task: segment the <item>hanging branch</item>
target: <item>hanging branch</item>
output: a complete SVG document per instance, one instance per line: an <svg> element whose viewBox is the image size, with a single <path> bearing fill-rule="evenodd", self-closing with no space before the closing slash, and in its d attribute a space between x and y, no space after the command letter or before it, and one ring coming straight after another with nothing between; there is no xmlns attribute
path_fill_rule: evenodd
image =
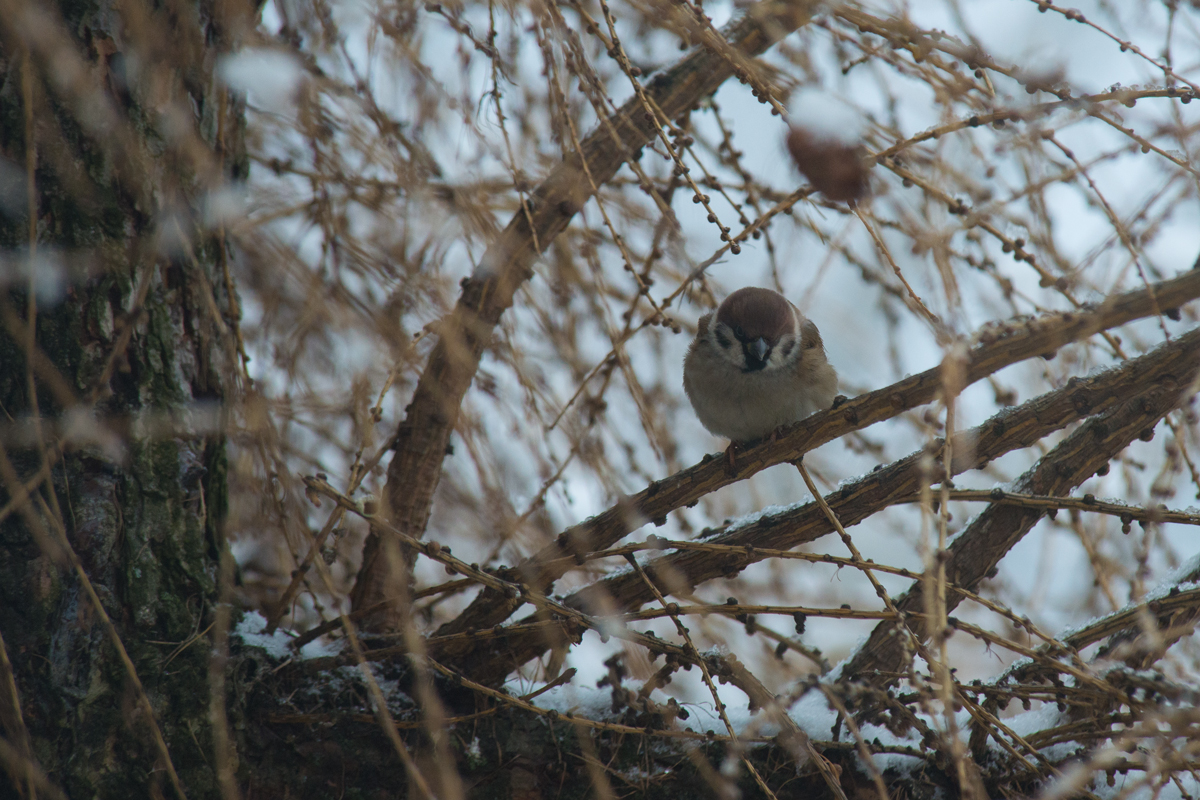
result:
<svg viewBox="0 0 1200 800"><path fill-rule="evenodd" d="M1105 725L1103 718L1113 711L1113 704L1141 689L1140 703L1151 707L1162 698L1173 701L1195 693L1191 687L1181 687L1145 673L1180 637L1192 633L1200 612L1200 590L1172 587L1166 594L1116 611L1057 641L1045 643L991 681L972 688L992 690L982 706L996 714L1019 690L1027 697L1037 692L1051 691L1060 702L1070 706L1075 720L1090 718L1091 728L1100 729ZM1101 640L1103 643L1087 664L1119 691L1081 694L1062 692L1061 673L1084 667L1078 651ZM983 753L989 733L984 726L972 726L969 745L976 755ZM1194 568L1178 576L1178 585L1193 583L1200 574L1200 570ZM1113 660L1124 666L1113 669ZM965 627L954 620L955 627Z"/></svg>
<svg viewBox="0 0 1200 800"><path fill-rule="evenodd" d="M436 325L439 336L394 439L395 454L389 466L386 493L388 511L395 526L415 537L423 536L442 471L442 462L465 395L502 314L512 305L514 293L534 275L532 265L592 195L592 187L605 185L625 162L639 158L642 149L668 123L717 90L730 76L749 77L746 59L760 54L785 35L808 22L817 4L808 0L796 3L759 3L723 31L726 44L702 36L704 45L665 72L659 74L612 116L604 121L582 142L581 149L562 162L533 193L527 208L522 208L486 252L474 274L462 282L462 292L453 312ZM398 558L382 558L378 531L369 537L352 597L352 608L359 610L384 600L408 579L404 574L393 574L390 566L402 563ZM382 613L375 621L378 627L389 627ZM647 101L656 113L647 112Z"/></svg>
<svg viewBox="0 0 1200 800"><path fill-rule="evenodd" d="M1106 413L1097 415L1071 434L1014 483L1014 490L1021 493L1062 494L1090 477L1138 437L1148 440L1160 419L1187 399L1198 367L1194 352L1179 373L1160 383L1149 384L1146 391ZM973 591L1046 512L1041 509L993 503L960 534L947 550L946 578L949 583ZM845 679L861 679L874 682L890 680L880 675L902 669L904 658L899 637L894 635L894 622L879 624L841 671ZM916 582L896 604L901 612L917 612L925 606L923 585ZM922 621L914 620L908 626L923 640L931 635ZM960 594L945 597L947 611L951 610L963 599Z"/></svg>
<svg viewBox="0 0 1200 800"><path fill-rule="evenodd" d="M1165 344L1146 355L1003 411L979 426L953 436L953 474L979 468L1003 454L1030 445L1088 414L1102 413L1153 388L1168 394L1190 380L1200 359L1200 327ZM661 576L663 592L682 591L718 577L729 577L776 551L795 548L833 532L827 518L814 502L712 533L692 548L658 558L645 566L646 575ZM854 525L889 506L915 498L930 472L920 464L925 454L917 452L831 493L825 499L845 526ZM429 642L432 652L443 658L455 655L464 669L484 681L502 680L512 669L541 655L550 645L545 631L506 635L502 648L482 650L483 641L473 644L460 636L439 644L440 634ZM653 599L652 593L635 574L621 573L604 579L567 597L564 604L594 612L630 611ZM545 569L565 572L577 564L573 557L546 563ZM931 455L940 464L942 445ZM514 623L518 626L530 624L531 618Z"/></svg>
<svg viewBox="0 0 1200 800"><path fill-rule="evenodd" d="M942 385L942 365L846 402L838 408L808 417L777 439L739 450L736 470L730 473L723 459L707 459L618 502L614 507L561 533L552 543L513 569L521 580L544 590L570 568L574 558L606 547L650 521L660 523L672 511L697 502L701 497L777 464L797 461L807 452L852 431L859 430L936 399ZM1052 354L1062 346L1136 319L1172 310L1200 295L1200 272L1191 271L1179 277L1113 297L1088 312L1051 313L1024 323L1005 324L979 334L980 344L967 352L960 367L964 387L1012 364L1034 356ZM485 589L459 617L440 627L436 634L447 635L497 625L509 617L521 603Z"/></svg>

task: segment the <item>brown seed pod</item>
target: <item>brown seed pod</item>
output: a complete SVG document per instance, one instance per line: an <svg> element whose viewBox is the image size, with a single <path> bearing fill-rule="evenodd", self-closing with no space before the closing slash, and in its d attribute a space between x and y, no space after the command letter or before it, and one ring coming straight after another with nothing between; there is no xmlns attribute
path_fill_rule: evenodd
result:
<svg viewBox="0 0 1200 800"><path fill-rule="evenodd" d="M861 145L850 145L832 139L824 138L798 127L791 127L787 139L787 147L797 167L815 189L823 193L831 201L857 201L866 195L868 184L868 167L865 161L865 151Z"/></svg>

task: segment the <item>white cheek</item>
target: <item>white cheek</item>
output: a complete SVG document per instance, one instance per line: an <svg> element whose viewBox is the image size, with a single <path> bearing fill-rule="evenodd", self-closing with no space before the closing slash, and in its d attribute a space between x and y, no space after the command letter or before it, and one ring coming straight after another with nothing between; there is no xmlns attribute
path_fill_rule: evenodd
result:
<svg viewBox="0 0 1200 800"><path fill-rule="evenodd" d="M779 368L794 363L798 358L801 345L796 338L786 334L773 349L767 361L768 368Z"/></svg>
<svg viewBox="0 0 1200 800"><path fill-rule="evenodd" d="M712 348L724 358L725 360L739 369L745 368L744 357L741 346L730 335L731 343L729 347L722 347L714 334L709 337Z"/></svg>

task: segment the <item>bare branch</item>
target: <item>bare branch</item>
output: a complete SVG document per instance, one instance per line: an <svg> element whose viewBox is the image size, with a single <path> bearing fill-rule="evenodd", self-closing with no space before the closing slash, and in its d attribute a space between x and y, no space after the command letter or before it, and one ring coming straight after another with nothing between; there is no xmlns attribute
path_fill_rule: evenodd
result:
<svg viewBox="0 0 1200 800"><path fill-rule="evenodd" d="M462 293L453 313L438 325L439 341L432 353L394 440L396 453L389 467L386 496L395 526L418 538L425 532L434 493L441 478L441 465L464 397L501 315L511 306L516 290L533 276L532 264L590 198L592 185L599 187L611 179L623 163L640 157L641 148L652 140L661 126L691 108L737 72L746 72L725 47L701 48L649 82L643 93L657 111L657 116L647 113L642 97L635 96L584 140L580 150L560 164L533 193L530 212L518 211L498 239L488 249L475 273L463 282ZM763 52L783 36L809 21L815 2L796 3L761 2L726 28L724 35L732 49L750 58ZM393 593L408 578L390 573L387 565L400 561L381 557L377 532L368 541L351 601L355 610L374 605ZM380 615L379 625L393 628Z"/></svg>
<svg viewBox="0 0 1200 800"><path fill-rule="evenodd" d="M1028 446L1089 413L1102 412L1151 387L1170 396L1169 387L1176 387L1172 403L1194 374L1200 350L1200 329L1196 329L1140 358L1009 409L981 425L955 436L953 474L977 468L1009 451ZM730 576L766 556L765 550L794 548L832 532L832 526L814 502L705 538L705 544L745 548L736 558L727 551L688 550L664 556L644 567L647 574L662 581L666 592L681 591L717 577ZM827 496L826 501L846 526L857 524L887 506L915 497L929 474L921 465L922 453L915 453ZM508 636L501 651L481 656L467 656L461 639L444 648L431 643L434 653L481 660L466 669L483 680L499 680L515 667L537 657L547 646L542 635ZM566 598L565 604L586 609L631 610L652 599L652 593L632 574L611 576ZM574 557L562 556L544 564L544 570L563 573L575 565ZM904 611L918 610L918 606L904 606Z"/></svg>
<svg viewBox="0 0 1200 800"><path fill-rule="evenodd" d="M565 573L575 556L607 547L649 521L665 520L666 515L720 488L745 479L770 466L799 460L805 453L850 432L896 416L903 411L932 401L942 389L942 365L852 400L838 408L811 416L774 442L766 441L739 452L736 471L731 475L721 459L709 459L653 484L604 512L561 533L554 542L515 568L522 580L544 588ZM1135 319L1173 309L1200 295L1200 272L1191 271L1177 278L1110 298L1087 313L1053 313L1028 322L1006 325L979 335L981 343L967 353L961 366L964 387L1014 363L1038 355L1050 355L1064 345ZM442 626L437 634L444 635L497 625L511 614L521 603L484 590L460 617Z"/></svg>
<svg viewBox="0 0 1200 800"><path fill-rule="evenodd" d="M1013 484L1020 493L1055 494L1066 492L1092 475L1139 436L1149 438L1160 419L1186 399L1200 362L1192 352L1171 380L1146 385L1147 391L1111 410L1096 416L1070 435ZM979 515L947 550L946 579L955 585L974 590L1008 552L1044 515L1044 510L995 503ZM898 637L893 635L894 622L880 623L842 670L843 678L879 681L878 673L895 672L902 667L903 654ZM923 585L916 582L897 604L901 612L916 612L924 607ZM922 640L932 634L919 619L909 625ZM958 594L946 598L947 611L955 607L962 598Z"/></svg>

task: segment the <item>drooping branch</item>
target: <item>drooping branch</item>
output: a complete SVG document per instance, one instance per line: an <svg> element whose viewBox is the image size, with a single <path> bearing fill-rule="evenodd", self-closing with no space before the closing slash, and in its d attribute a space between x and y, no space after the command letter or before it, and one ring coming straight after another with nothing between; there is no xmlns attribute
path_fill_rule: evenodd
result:
<svg viewBox="0 0 1200 800"><path fill-rule="evenodd" d="M743 57L754 57L808 21L817 4L811 0L787 3L763 0L723 30L725 43L701 36L702 45L670 69L659 74L619 110L591 133L578 151L563 161L534 192L527 208L521 208L485 254L472 276L465 280L455 310L437 326L439 337L395 437L395 454L389 466L386 496L393 524L413 536L422 537L429 518L433 496L441 477L443 459L464 398L501 315L511 306L516 290L533 275L532 263L565 228L597 188L608 182L625 162L636 159L660 128L718 89L731 75L749 75ZM380 602L407 577L390 573L397 558L383 558L377 533L369 537L351 601L355 611ZM389 627L382 614L376 624Z"/></svg>
<svg viewBox="0 0 1200 800"><path fill-rule="evenodd" d="M668 513L695 502L703 496L777 464L796 461L807 452L845 434L894 417L904 411L933 401L942 387L942 365L846 402L841 407L809 417L773 442L768 440L739 452L736 471L730 472L722 459L707 459L624 499L610 509L563 532L552 543L514 568L520 580L544 590L571 568L577 555L605 548L650 521L663 521ZM1138 318L1173 310L1200 295L1200 272L1192 271L1181 276L1114 297L1083 313L1054 313L1023 323L998 326L979 335L980 344L968 351L959 368L964 387L1025 358L1050 354L1065 345ZM460 616L440 628L437 635L450 635L495 626L509 617L522 602L485 589ZM1080 415L1093 412L1097 400L1091 400L1093 408L1081 410Z"/></svg>
<svg viewBox="0 0 1200 800"><path fill-rule="evenodd" d="M1172 387L1187 386L1200 362L1200 327L1136 359L1003 411L979 426L955 435L952 445L954 475L980 467L1007 452L1030 445L1086 415L1107 411L1152 388L1169 395ZM658 576L664 594L687 589L714 578L726 577L769 555L763 551L791 549L832 532L828 519L814 502L707 537L702 544L717 546L710 550L685 550L660 557L643 568L648 576ZM845 526L855 525L888 506L918 496L923 481L931 474L941 474L940 466L930 472L921 466L923 453L915 453L827 495L826 501ZM455 656L464 669L482 680L502 680L512 669L539 656L554 643L544 630L507 636L501 646L478 654L460 637L440 644L436 637L429 641L430 650L442 657ZM624 573L606 578L569 596L564 603L594 613L632 610L653 599L650 589L635 575ZM576 564L573 558L547 564L547 569L568 569ZM1030 511L1019 507L995 504L995 508ZM743 548L739 554L731 553L725 548ZM942 448L932 455L940 462ZM530 624L532 617L516 624Z"/></svg>
<svg viewBox="0 0 1200 800"><path fill-rule="evenodd" d="M1172 379L1146 385L1146 391L1105 413L1095 416L1064 440L1014 483L1014 491L1038 494L1062 494L1093 475L1137 437L1150 435L1161 418L1184 402L1197 372L1198 360L1192 350ZM945 567L947 583L973 591L1001 560L1046 513L1041 509L992 503L950 545ZM877 682L889 680L879 675L901 670L904 657L901 638L894 635L895 622L879 623L866 642L843 668L842 677ZM916 582L896 604L900 612L916 613L924 608L924 585ZM922 619L912 618L907 624L921 640L931 635ZM953 609L963 597L956 593L946 596L947 611Z"/></svg>
<svg viewBox="0 0 1200 800"><path fill-rule="evenodd" d="M1037 649L1038 655L1048 657L1019 663L1005 671L995 682L1025 684L1049 676L1047 665L1054 657L1077 656L1080 650L1098 642L1103 642L1092 661L1120 660L1132 670L1147 669L1173 644L1193 629L1200 616L1200 590L1194 587L1182 589L1176 587L1193 584L1200 576L1200 567L1194 567L1177 576L1177 585L1163 594L1116 611L1098 619L1062 638L1061 647L1054 643L1045 644Z"/></svg>
<svg viewBox="0 0 1200 800"><path fill-rule="evenodd" d="M1074 719L1090 717L1096 730L1106 729L1110 723L1104 720L1113 707L1137 694L1141 705L1153 706L1163 698L1176 702L1181 694L1194 690L1171 685L1161 678L1152 678L1144 673L1182 636L1192 633L1200 614L1200 590L1172 588L1164 595L1115 611L1056 641L1044 643L988 684L995 690L983 703L984 708L996 715L1013 695L1014 688L1020 687L1029 695L1039 683L1055 690L1058 700L1071 708ZM1079 650L1102 640L1102 645L1089 662L1090 668L1112 686L1111 690L1099 693L1077 685L1078 692L1062 692L1060 673L1086 668ZM971 750L977 754L983 754L989 732L984 726L974 725L970 734ZM1178 576L1178 584L1191 584L1200 574L1200 570L1194 568ZM1114 662L1123 663L1125 669L1113 668Z"/></svg>

